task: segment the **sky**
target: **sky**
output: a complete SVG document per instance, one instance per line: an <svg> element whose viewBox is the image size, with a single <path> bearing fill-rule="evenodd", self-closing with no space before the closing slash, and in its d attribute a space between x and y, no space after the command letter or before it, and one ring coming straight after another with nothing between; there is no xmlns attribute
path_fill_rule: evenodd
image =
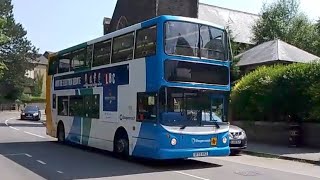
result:
<svg viewBox="0 0 320 180"><path fill-rule="evenodd" d="M55 52L80 43L85 42L103 35L103 17L112 17L113 11L117 0L92 0L88 1L70 0L12 0L14 7L14 15L17 22L21 23L27 32L27 38L39 49L39 53L43 53L46 51L50 51ZM217 6L253 13L257 14L259 13L264 2L270 3L276 0L200 0L200 2ZM320 2L312 0L300 0L300 5L301 11L307 14L310 19L314 20L320 18L320 12L318 9Z"/></svg>

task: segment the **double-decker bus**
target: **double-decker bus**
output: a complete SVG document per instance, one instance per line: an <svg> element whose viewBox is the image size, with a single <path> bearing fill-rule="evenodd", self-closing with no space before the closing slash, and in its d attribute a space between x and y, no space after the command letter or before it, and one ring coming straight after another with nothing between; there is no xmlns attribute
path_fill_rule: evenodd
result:
<svg viewBox="0 0 320 180"><path fill-rule="evenodd" d="M191 18L172 16L158 16L158 17L121 29L98 38L58 52L50 55L46 89L47 93L46 124L48 135L57 138L60 143L66 141L109 151L125 157L132 156L156 159L181 159L193 157L216 156L226 156L230 154L229 141L229 126L227 119L228 96L230 89L230 77L229 44L227 32L224 28L207 22Z"/></svg>

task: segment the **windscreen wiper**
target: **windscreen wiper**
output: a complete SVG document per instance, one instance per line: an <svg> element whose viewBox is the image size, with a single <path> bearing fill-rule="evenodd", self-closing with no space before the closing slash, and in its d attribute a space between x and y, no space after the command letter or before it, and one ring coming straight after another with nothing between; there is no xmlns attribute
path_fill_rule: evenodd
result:
<svg viewBox="0 0 320 180"><path fill-rule="evenodd" d="M220 128L220 127L217 121L215 120L213 121L216 127L216 128Z"/></svg>
<svg viewBox="0 0 320 180"><path fill-rule="evenodd" d="M185 129L187 126L188 125L183 125L179 128L181 129Z"/></svg>

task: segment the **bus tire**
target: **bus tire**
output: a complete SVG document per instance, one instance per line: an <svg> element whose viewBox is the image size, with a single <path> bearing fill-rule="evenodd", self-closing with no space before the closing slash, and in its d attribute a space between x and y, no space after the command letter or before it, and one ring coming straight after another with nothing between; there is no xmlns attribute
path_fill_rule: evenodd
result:
<svg viewBox="0 0 320 180"><path fill-rule="evenodd" d="M61 121L58 123L57 132L57 138L59 143L64 143L65 141L65 131L63 123Z"/></svg>
<svg viewBox="0 0 320 180"><path fill-rule="evenodd" d="M127 132L126 134L125 130L121 130L117 131L114 142L114 152L117 156L121 157L126 158L129 156L129 142Z"/></svg>

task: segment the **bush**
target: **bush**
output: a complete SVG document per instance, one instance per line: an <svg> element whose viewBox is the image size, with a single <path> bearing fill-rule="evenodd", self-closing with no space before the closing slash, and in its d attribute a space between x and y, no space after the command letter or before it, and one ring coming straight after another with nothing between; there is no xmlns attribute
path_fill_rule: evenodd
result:
<svg viewBox="0 0 320 180"><path fill-rule="evenodd" d="M23 95L20 97L20 100L24 103L42 103L46 101L46 98L42 97L38 97L30 96L25 94L21 94Z"/></svg>
<svg viewBox="0 0 320 180"><path fill-rule="evenodd" d="M27 103L31 102L31 96L28 95L23 93L20 97L19 100L23 102L23 103Z"/></svg>
<svg viewBox="0 0 320 180"><path fill-rule="evenodd" d="M31 97L31 102L34 103L42 103L46 102L46 98L44 97Z"/></svg>
<svg viewBox="0 0 320 180"><path fill-rule="evenodd" d="M316 62L315 63L307 64L275 65L270 67L261 67L241 79L232 90L230 103L233 115L237 120L247 120L252 121L256 120L273 121L288 121L290 117L300 120L307 120L314 121L320 119L320 99L320 63Z"/></svg>

